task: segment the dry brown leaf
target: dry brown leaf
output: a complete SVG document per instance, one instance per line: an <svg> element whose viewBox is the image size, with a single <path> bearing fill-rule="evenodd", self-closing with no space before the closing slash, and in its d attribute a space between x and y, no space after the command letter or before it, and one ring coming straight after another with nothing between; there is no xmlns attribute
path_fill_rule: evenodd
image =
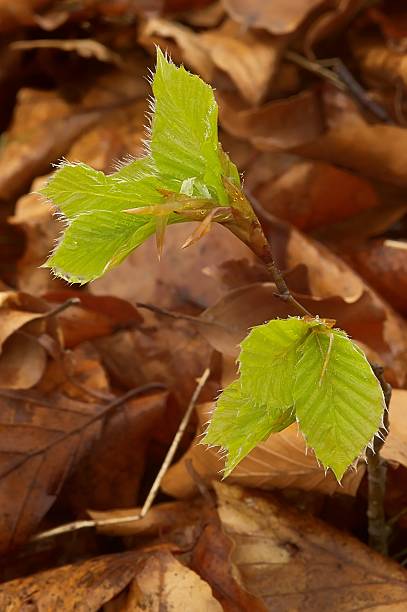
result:
<svg viewBox="0 0 407 612"><path fill-rule="evenodd" d="M156 428L154 439L162 445L168 445L175 433L196 385L196 380L211 362L212 349L206 341L188 321L177 321L152 315L147 318L145 327L121 332L93 341L112 380L117 385L129 389L154 381L165 384L170 393L170 400L166 413L165 426ZM203 396L209 399L217 389L207 387Z"/></svg>
<svg viewBox="0 0 407 612"><path fill-rule="evenodd" d="M216 73L216 69L220 70L227 74L244 99L251 105L260 103L267 93L271 82L277 70L285 42L283 38L274 38L264 33L259 32L255 34L249 31L244 32L239 25L231 20L225 21L220 27L201 33L196 33L192 30L176 22L157 18L152 18L146 22L141 31L140 39L141 43L151 49L153 43L166 47L166 38L172 38L179 49L170 48L172 55L179 61L183 61L206 80L217 87L222 77Z"/></svg>
<svg viewBox="0 0 407 612"><path fill-rule="evenodd" d="M6 145L0 149L0 188L4 199L10 199L22 193L35 177L47 171L51 163L56 161L66 152L77 137L97 122L104 113L100 110L75 110L54 92L50 92L28 89L24 89L19 92L12 125L6 134Z"/></svg>
<svg viewBox="0 0 407 612"><path fill-rule="evenodd" d="M295 488L309 491L313 490L329 494L337 492L355 495L365 471L365 464L360 464L357 471L349 470L339 485L333 474L329 472L325 475L325 471L318 463L313 452L307 449L304 439L295 424L280 433L271 435L266 441L259 444L237 467L228 478L228 482L262 489L285 488ZM221 479L224 460L220 456L218 450L198 444L201 437L199 433L196 439L181 460L170 468L162 481L162 488L166 493L178 498L188 497L196 491L196 484L187 468L186 461L191 460L195 470L206 483ZM213 408L213 404L201 404L198 409L200 427L199 432L203 431L204 427Z"/></svg>
<svg viewBox="0 0 407 612"><path fill-rule="evenodd" d="M359 173L368 177L402 187L406 187L407 181L405 170L407 145L407 130L403 127L378 123L374 124L367 123L353 103L342 93L327 87L325 97L325 112L327 119L328 127L327 131L313 142L294 147L293 151L303 156L327 161Z"/></svg>
<svg viewBox="0 0 407 612"><path fill-rule="evenodd" d="M45 49L56 49L68 52L75 52L82 57L87 58L95 58L102 62L112 63L120 66L122 63L120 56L98 41L91 39L72 39L66 40L62 39L41 39L39 40L30 40L18 41L11 43L10 48L17 50Z"/></svg>
<svg viewBox="0 0 407 612"><path fill-rule="evenodd" d="M337 530L309 515L286 506L272 497L262 498L253 491L218 483L214 484L218 499L218 512L223 528L235 545L232 555L232 560L239 570L245 586L263 600L268 610L275 612L329 610L339 610L343 612L353 612L357 610L370 610L400 612L405 610L407 602L407 573L398 564L380 555L347 534Z"/></svg>
<svg viewBox="0 0 407 612"><path fill-rule="evenodd" d="M139 554L134 552L129 552L116 555L98 557L73 565L68 565L2 584L0 588L0 609L9 612L29 612L34 611L49 612L58 610L88 612L98 612L104 604L108 602L128 586L136 573Z"/></svg>
<svg viewBox="0 0 407 612"><path fill-rule="evenodd" d="M396 86L402 84L407 86L407 55L389 47L381 38L365 37L357 37L352 44L352 51L358 62L363 75L370 82L374 82L379 85L391 85Z"/></svg>
<svg viewBox="0 0 407 612"><path fill-rule="evenodd" d="M72 298L78 299L81 303L73 305L59 315L58 320L62 331L65 347L70 348L90 339L107 336L117 331L138 326L143 320L137 309L124 300L111 296L94 296L83 291L62 290L47 293L42 297L52 304L60 304Z"/></svg>
<svg viewBox="0 0 407 612"><path fill-rule="evenodd" d="M369 284L395 308L407 316L407 242L401 241L376 239L356 244L344 254L345 258Z"/></svg>
<svg viewBox="0 0 407 612"><path fill-rule="evenodd" d="M13 216L9 218L9 222L23 231L25 238L24 252L17 262L17 282L20 289L29 293L40 294L51 288L65 287L65 283L51 275L48 270L39 268L47 258L54 244L63 229L63 224L53 213L53 207L36 193L44 184L47 177L40 177L35 179L31 187L33 192L22 196L17 202Z"/></svg>
<svg viewBox="0 0 407 612"><path fill-rule="evenodd" d="M177 310L197 311L208 306L221 297L223 289L219 282L219 269L222 264L231 260L241 260L241 266L249 267L258 261L249 249L225 228L215 225L207 236L186 253L180 247L190 235L195 227L194 223L183 223L171 227L166 236L163 257L158 262L154 237L146 241L141 248L134 251L120 267L92 283L89 290L95 294L115 295L133 303L146 302ZM143 274L137 274L137 282L128 282L141 269Z"/></svg>
<svg viewBox="0 0 407 612"><path fill-rule="evenodd" d="M191 557L191 567L205 580L210 584L217 599L222 605L222 609L227 612L232 612L239 610L250 610L250 612L266 612L267 610L260 598L245 589L237 567L231 560L234 543L225 533L220 522L217 512L212 508L206 507L203 513L205 524L197 542L194 544Z"/></svg>
<svg viewBox="0 0 407 612"><path fill-rule="evenodd" d="M61 349L61 338L59 329L55 320L47 315L50 310L49 305L44 301L24 293L11 292L0 292L0 388L17 389L28 389L38 383L44 372L47 361L47 346L42 340L48 337L55 345L57 351Z"/></svg>
<svg viewBox="0 0 407 612"><path fill-rule="evenodd" d="M313 143L322 134L324 129L322 116L318 98L313 91L304 90L300 93L287 98L269 102L257 108L244 108L236 96L228 95L224 92L218 94L220 123L225 130L237 138L246 139L259 149L277 151L304 146L309 142Z"/></svg>
<svg viewBox="0 0 407 612"><path fill-rule="evenodd" d="M299 161L291 166L276 178L268 176L266 181L256 186L253 193L265 210L305 231L313 230L322 226L329 224L337 223L362 211L377 207L379 203L378 195L372 185L366 180L327 163L308 161Z"/></svg>
<svg viewBox="0 0 407 612"><path fill-rule="evenodd" d="M53 367L46 373L41 391L20 392L4 391L0 394L1 407L0 420L0 453L1 457L0 484L0 547L2 551L25 541L33 532L58 495L65 480L81 459L89 452L92 445L104 432L105 442L111 444L116 435L117 419L112 417L112 411L122 413L125 408L106 403L106 394L99 392L107 385L100 364L97 364L98 371L94 371L94 361L90 372L88 355L75 354L79 361L71 375L85 386L75 387L74 382L67 380L62 367L62 375ZM137 411L145 408L157 414L157 399L147 397L145 405L141 399L129 410L137 421ZM85 369L85 377L81 378L78 371L82 362ZM96 469L91 476L101 478ZM95 389L91 387L91 381L99 386ZM104 464L102 460L100 468L103 472ZM55 366L61 366L59 360ZM96 401L95 396L102 398Z"/></svg>
<svg viewBox="0 0 407 612"><path fill-rule="evenodd" d="M131 535L141 535L145 536L162 535L171 530L179 528L185 529L189 526L200 522L202 518L203 506L203 502L201 498L185 501L175 501L153 505L146 515L143 518L126 522L121 522L97 526L98 532L110 535L122 536ZM88 512L92 519L99 521L116 519L120 520L126 517L134 517L139 515L141 507L127 509L118 509L106 511L96 511L92 510Z"/></svg>
<svg viewBox="0 0 407 612"><path fill-rule="evenodd" d="M325 0L276 0L272 3L261 0L252 0L249 2L246 0L222 0L226 10L232 18L246 27L266 29L276 35L289 34L297 30L308 16L319 7L326 4Z"/></svg>
<svg viewBox="0 0 407 612"><path fill-rule="evenodd" d="M393 389L389 413L390 427L389 432L384 445L381 451L381 455L388 461L401 465L407 468L407 390Z"/></svg>
<svg viewBox="0 0 407 612"><path fill-rule="evenodd" d="M130 399L106 420L99 436L83 453L61 492L61 503L65 508L68 504L79 516L88 508L106 510L112 507L131 507L136 503L141 479L144 473L147 447L154 432L161 424L166 407L167 393L159 392L140 398Z"/></svg>
<svg viewBox="0 0 407 612"><path fill-rule="evenodd" d="M313 54L313 47L322 40L331 37L335 37L342 30L347 27L349 23L358 13L364 6L364 0L337 0L331 4L335 7L331 10L327 10L320 15L316 17L305 35L304 46L308 54Z"/></svg>
<svg viewBox="0 0 407 612"><path fill-rule="evenodd" d="M147 610L157 612L163 610L174 611L185 609L186 604L190 612L222 612L222 606L214 597L208 583L203 580L194 572L175 559L169 552L161 551L149 556L144 565L137 573L130 587L126 603L121 612L141 612Z"/></svg>

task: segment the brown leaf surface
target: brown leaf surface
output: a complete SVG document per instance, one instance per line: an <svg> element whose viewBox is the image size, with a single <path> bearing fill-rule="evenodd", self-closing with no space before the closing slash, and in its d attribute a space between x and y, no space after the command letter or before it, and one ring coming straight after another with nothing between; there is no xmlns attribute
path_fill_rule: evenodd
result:
<svg viewBox="0 0 407 612"><path fill-rule="evenodd" d="M269 180L259 185L253 192L265 210L278 217L291 223L303 231L310 231L325 225L336 223L365 210L377 207L379 203L379 198L373 187L367 180L323 162L300 161L290 167L275 179L271 176Z"/></svg>
<svg viewBox="0 0 407 612"><path fill-rule="evenodd" d="M110 601L119 593L128 586L136 573L138 553L131 552L115 555L98 557L73 565L68 565L9 582L0 586L0 609L9 612L35 611L48 612L59 609L69 612L76 610L83 612L97 612L106 603Z"/></svg>
<svg viewBox="0 0 407 612"><path fill-rule="evenodd" d="M243 31L237 23L231 20L224 21L220 27L198 33L176 22L157 18L150 18L141 30L140 42L150 48L153 42L165 48L168 44L167 38L173 39L177 47L171 46L171 55L184 62L204 78L216 85L221 85L226 73L249 106L256 105L264 99L277 70L285 42L283 38L271 37L262 32Z"/></svg>
<svg viewBox="0 0 407 612"><path fill-rule="evenodd" d="M65 480L82 458L91 452L92 445L102 436L105 442L107 455L113 453L118 424L132 416L128 437L122 429L120 440L132 448L130 441L136 422L141 425L140 416L150 411L156 416L162 405L160 398L145 398L146 404L141 399L128 408L115 408L116 403L100 403L107 396L99 391L107 385L103 370L97 362L97 372L86 354L77 353L76 371L85 368L84 387L75 387L74 381L66 380L63 370L61 380L55 366L50 368L42 384L43 390L16 393L8 391L1 392L0 439L1 468L0 473L0 547L2 551L25 541L33 532L42 518L55 501ZM96 497L106 495L99 485L107 465L103 457L98 466L89 467L89 474L98 484L97 491L89 492ZM120 476L121 490L125 490L128 482L135 488L138 476L126 473ZM121 470L120 455L116 455L117 470ZM145 436L150 426L145 423L141 428ZM89 386L91 381L99 386L93 389ZM109 492L110 481L106 480L106 488ZM74 380L79 374L74 371ZM95 394L102 399L95 400ZM118 400L118 406L125 401Z"/></svg>
<svg viewBox="0 0 407 612"><path fill-rule="evenodd" d="M389 432L384 445L381 451L381 455L388 461L401 465L407 468L407 390L394 389L392 393L389 416L390 425Z"/></svg>
<svg viewBox="0 0 407 612"><path fill-rule="evenodd" d="M407 131L402 127L380 123L370 124L361 116L356 107L343 93L327 88L325 99L325 112L328 124L328 130L313 142L309 142L293 149L298 155L327 161L359 173L366 176L402 187L406 187L407 181L404 170L406 162L407 140Z"/></svg>
<svg viewBox="0 0 407 612"><path fill-rule="evenodd" d="M355 495L365 471L365 464L360 464L357 471L351 470L347 471L340 486L333 474L329 472L325 475L325 471L318 463L312 451L307 449L304 439L295 424L277 434L273 434L265 441L259 444L237 467L228 478L228 482L262 489L285 488L289 487L309 491L318 491L329 494L337 492ZM166 493L178 498L188 497L196 491L196 484L187 468L187 461L191 460L195 470L206 483L221 479L224 462L217 449L211 448L198 444L214 404L201 404L198 409L200 426L197 437L181 460L169 469L162 482L162 488Z"/></svg>
<svg viewBox="0 0 407 612"><path fill-rule="evenodd" d="M58 320L62 331L65 347L70 348L89 340L100 337L108 336L122 329L132 328L139 325L143 319L136 308L124 300L111 296L94 296L83 291L63 290L46 293L43 297L51 304L60 304L71 298L76 298L80 300L80 304L72 306L59 315Z"/></svg>
<svg viewBox="0 0 407 612"><path fill-rule="evenodd" d="M126 603L121 612L141 612L145 610L163 610L174 611L183 609L187 603L190 612L222 612L222 607L213 595L210 586L194 572L182 564L167 551L161 551L151 555L137 574L130 587Z"/></svg>
<svg viewBox="0 0 407 612"><path fill-rule="evenodd" d="M250 3L245 0L222 0L225 8L232 18L246 27L257 28L262 28L279 35L289 34L297 30L307 17L317 8L325 4L324 0L277 0L271 4L260 0L252 0Z"/></svg>
<svg viewBox="0 0 407 612"><path fill-rule="evenodd" d="M47 344L43 343L48 337L56 347L61 348L61 336L56 322L52 317L48 317L49 305L44 301L24 293L16 292L0 292L0 388L17 389L28 389L38 383L44 372L47 361Z"/></svg>
<svg viewBox="0 0 407 612"><path fill-rule="evenodd" d="M185 223L173 226L166 237L163 256L160 262L157 258L155 238L150 239L130 255L120 267L92 283L90 291L95 294L111 294L133 303L141 302L150 303L177 310L197 311L210 305L223 294L223 288L219 281L219 268L226 262L233 260L242 260L241 266L250 266L257 263L256 258L246 246L227 230L216 224L207 236L191 248L187 254L180 248L197 224ZM137 284L127 281L137 273ZM135 271L143 270L141 275Z"/></svg>
<svg viewBox="0 0 407 612"><path fill-rule="evenodd" d="M361 242L346 253L345 257L365 280L396 309L400 311L403 315L407 315L407 241L383 240L377 239L366 242Z"/></svg>
<svg viewBox="0 0 407 612"><path fill-rule="evenodd" d="M370 609L400 612L405 609L407 601L407 573L394 562L378 554L345 533L341 532L310 516L286 506L272 497L262 498L253 491L218 483L214 484L218 499L218 511L224 530L236 545L231 558L237 566L247 588L263 599L267 609L279 612L293 611L338 610L345 612Z"/></svg>
<svg viewBox="0 0 407 612"><path fill-rule="evenodd" d="M315 93L309 89L287 98L271 101L257 108L245 108L236 97L225 93L218 93L217 97L220 104L219 112L220 122L224 129L237 138L246 139L252 144L261 150L277 151L304 147L309 143L313 144L324 131L323 120L319 100Z"/></svg>

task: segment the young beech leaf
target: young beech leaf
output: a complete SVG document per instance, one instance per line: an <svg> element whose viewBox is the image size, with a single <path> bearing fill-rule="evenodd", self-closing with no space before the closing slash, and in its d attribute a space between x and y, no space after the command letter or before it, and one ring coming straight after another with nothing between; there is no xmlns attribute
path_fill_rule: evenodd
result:
<svg viewBox="0 0 407 612"><path fill-rule="evenodd" d="M271 433L281 431L295 421L295 414L292 406L284 410L278 402L255 406L250 397L242 396L240 381L236 380L223 391L218 400L209 425L204 437L201 443L222 447L226 452L227 456L224 471L224 477L228 476L237 465L255 446L268 437Z"/></svg>
<svg viewBox="0 0 407 612"><path fill-rule="evenodd" d="M221 204L228 204L228 198L221 179L224 174L239 184L239 177L235 166L230 161L226 161L218 143L218 109L212 88L198 77L187 72L183 66L177 67L166 59L161 50L157 48L157 64L152 86L155 99L152 118L150 151L157 167L162 174L184 181L192 177L201 179L215 198Z"/></svg>
<svg viewBox="0 0 407 612"><path fill-rule="evenodd" d="M309 446L313 448L317 457L326 468L331 468L339 481L352 462L361 454L380 428L385 407L383 394L379 383L362 351L341 330L331 329L321 327L315 327L298 350L299 358L295 371L295 381L293 393L297 420Z"/></svg>
<svg viewBox="0 0 407 612"><path fill-rule="evenodd" d="M239 359L242 390L249 397L254 405L266 405L278 402L282 408L287 408L293 405L293 386L294 374L297 361L297 349L316 322L309 323L300 318L292 318L284 320L272 320L265 324L254 327L242 343Z"/></svg>
<svg viewBox="0 0 407 612"><path fill-rule="evenodd" d="M172 64L158 48L157 53L157 66L152 83L155 99L153 106L149 155L123 166L114 174L106 175L83 164L63 164L54 174L42 192L59 210L66 219L68 227L61 241L45 265L52 268L56 274L72 282L87 282L93 280L118 263L153 233L157 233L157 243L161 249L166 224L191 220L191 214L182 216L183 208L200 209L203 198L208 211L210 207L228 204L228 193L223 181L226 177L235 186L240 186L240 179L236 167L222 150L217 140L217 107L212 88L199 78ZM145 208L141 213L133 216L124 211ZM164 205L170 208L165 216L158 207ZM189 195L189 201L182 200L179 194ZM150 210L157 205L157 211Z"/></svg>

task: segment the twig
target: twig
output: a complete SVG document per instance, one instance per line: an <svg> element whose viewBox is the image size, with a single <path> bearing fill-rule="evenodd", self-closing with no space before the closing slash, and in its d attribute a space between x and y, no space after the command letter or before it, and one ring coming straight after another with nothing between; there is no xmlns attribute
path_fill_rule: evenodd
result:
<svg viewBox="0 0 407 612"><path fill-rule="evenodd" d="M199 380L195 390L192 396L189 404L164 460L140 512L140 518L144 517L150 508L156 496L163 478L171 463L191 416L201 392L208 379L210 373L210 369L206 368Z"/></svg>
<svg viewBox="0 0 407 612"><path fill-rule="evenodd" d="M382 367L372 364L373 371L379 381L383 391L387 410L386 408L384 415L384 428L380 429L381 437L376 436L374 442L373 449L368 449L367 453L368 469L368 511L367 509L369 545L374 549L384 555L388 555L388 534L389 530L386 521L384 507L384 501L386 486L386 479L387 465L385 460L380 456L380 450L383 445L388 429L388 412L391 396L391 387L384 379Z"/></svg>
<svg viewBox="0 0 407 612"><path fill-rule="evenodd" d="M206 368L199 380L189 404L166 456L147 497L139 513L122 517L118 517L96 520L83 520L71 522L37 534L31 538L31 541L37 541L86 528L92 528L109 525L125 523L140 520L146 515L154 501L160 486L162 479L169 467L172 461L181 439L185 431L200 394L209 377L210 369Z"/></svg>
<svg viewBox="0 0 407 612"><path fill-rule="evenodd" d="M186 314L180 312L169 310L165 308L159 307L153 304L149 304L145 303L137 302L136 305L139 308L145 309L158 314L177 320L185 320L191 322L195 324L203 325L216 326L223 329L229 331L233 328L216 321L211 321L204 319L199 316L195 316Z"/></svg>
<svg viewBox="0 0 407 612"><path fill-rule="evenodd" d="M383 122L389 124L394 124L394 122L384 107L376 102L355 78L340 58L336 58L313 61L293 51L287 50L284 55L286 59L313 73L318 75L330 82L341 91L349 93L360 105L368 110L375 116Z"/></svg>

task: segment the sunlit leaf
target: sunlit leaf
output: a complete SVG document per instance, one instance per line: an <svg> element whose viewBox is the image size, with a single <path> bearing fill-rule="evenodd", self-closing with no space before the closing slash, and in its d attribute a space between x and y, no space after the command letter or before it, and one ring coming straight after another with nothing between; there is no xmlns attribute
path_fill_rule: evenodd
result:
<svg viewBox="0 0 407 612"><path fill-rule="evenodd" d="M383 394L379 383L362 351L342 331L316 328L299 348L299 359L295 371L294 397L296 413L300 428L306 439L309 446L313 448L317 457L326 468L331 467L339 481L349 465L364 451L382 424L383 412L385 407Z"/></svg>
<svg viewBox="0 0 407 612"><path fill-rule="evenodd" d="M228 476L237 465L255 446L268 437L271 433L280 431L290 425L295 419L295 414L292 406L284 411L278 403L255 406L251 399L242 395L239 379L228 386L219 397L217 404L204 438L202 442L209 445L222 447L226 452L226 460L224 472L224 476Z"/></svg>
<svg viewBox="0 0 407 612"><path fill-rule="evenodd" d="M242 343L239 359L242 389L255 405L264 405L277 401L284 409L293 405L293 387L292 383L297 359L297 349L311 329L311 324L297 318L292 318L285 320L273 320L265 324L254 327Z"/></svg>

